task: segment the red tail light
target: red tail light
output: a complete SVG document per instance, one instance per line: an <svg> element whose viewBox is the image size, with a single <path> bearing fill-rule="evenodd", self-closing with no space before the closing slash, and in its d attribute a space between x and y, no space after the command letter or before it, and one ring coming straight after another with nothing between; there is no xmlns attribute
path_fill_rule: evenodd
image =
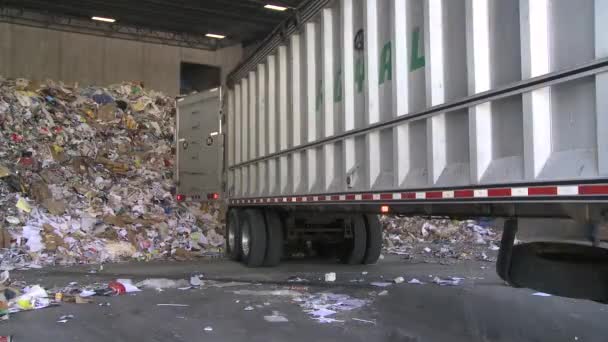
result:
<svg viewBox="0 0 608 342"><path fill-rule="evenodd" d="M207 195L207 199L210 200L215 200L219 199L219 193L210 193L208 194Z"/></svg>
<svg viewBox="0 0 608 342"><path fill-rule="evenodd" d="M381 213L385 214L389 212L390 210L390 209L388 205L382 205L380 209Z"/></svg>
<svg viewBox="0 0 608 342"><path fill-rule="evenodd" d="M178 194L177 196L176 194L176 200L179 202L184 201L186 197L184 197L186 196L182 194Z"/></svg>

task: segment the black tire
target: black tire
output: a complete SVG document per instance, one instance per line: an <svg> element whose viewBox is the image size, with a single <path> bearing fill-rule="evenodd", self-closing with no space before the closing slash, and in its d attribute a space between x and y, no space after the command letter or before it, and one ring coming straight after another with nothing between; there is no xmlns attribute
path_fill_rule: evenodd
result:
<svg viewBox="0 0 608 342"><path fill-rule="evenodd" d="M240 223L241 210L239 209L233 208L228 211L226 226L226 255L232 260L238 261L241 258L240 249L241 251L240 244L241 239L240 234L241 221Z"/></svg>
<svg viewBox="0 0 608 342"><path fill-rule="evenodd" d="M566 297L589 299L602 302L608 301L608 250L600 248L569 243L547 242L535 242L513 246L509 276L509 282L515 285Z"/></svg>
<svg viewBox="0 0 608 342"><path fill-rule="evenodd" d="M263 265L269 267L277 266L280 262L283 256L284 238L282 221L276 210L265 210L265 216L267 239L266 251Z"/></svg>
<svg viewBox="0 0 608 342"><path fill-rule="evenodd" d="M250 267L258 267L263 265L266 251L266 245L267 241L266 228L264 217L261 211L256 209L245 209L242 219L241 230L241 244L240 242L242 259L245 264Z"/></svg>
<svg viewBox="0 0 608 342"><path fill-rule="evenodd" d="M340 259L342 263L350 265L361 264L363 261L365 256L367 243L367 233L365 220L363 215L352 215L351 218L353 238L344 241L344 249Z"/></svg>
<svg viewBox="0 0 608 342"><path fill-rule="evenodd" d="M510 274L511 260L514 244L515 239L518 228L517 224L517 220L512 219L506 221L504 225L503 232L496 264L496 270L499 277L511 285L516 286L515 284L511 284L510 279Z"/></svg>
<svg viewBox="0 0 608 342"><path fill-rule="evenodd" d="M375 264L378 260L380 256L382 248L382 226L377 215L365 215L366 227L367 238L365 255L363 259L363 264Z"/></svg>

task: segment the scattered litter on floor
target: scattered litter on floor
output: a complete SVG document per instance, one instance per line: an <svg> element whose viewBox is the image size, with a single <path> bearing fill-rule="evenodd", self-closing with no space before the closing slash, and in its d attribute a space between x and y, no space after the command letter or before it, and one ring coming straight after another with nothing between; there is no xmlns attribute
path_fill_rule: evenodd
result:
<svg viewBox="0 0 608 342"><path fill-rule="evenodd" d="M189 287L190 283L184 279L177 280L162 278L150 278L137 283L136 286L141 288L152 289L157 289L178 288Z"/></svg>
<svg viewBox="0 0 608 342"><path fill-rule="evenodd" d="M209 326L208 326L204 328L204 331L209 332L213 331L213 328Z"/></svg>
<svg viewBox="0 0 608 342"><path fill-rule="evenodd" d="M456 277L450 277L443 279L437 276L436 275L433 279L433 283L443 286L458 286L464 278Z"/></svg>
<svg viewBox="0 0 608 342"><path fill-rule="evenodd" d="M174 304L168 303L166 304L157 304L157 306L161 306L176 307L188 307L191 305L185 304Z"/></svg>
<svg viewBox="0 0 608 342"><path fill-rule="evenodd" d="M298 297L302 295L302 293L300 292L289 290L238 290L233 292L234 294L241 295L265 296L281 296L294 297Z"/></svg>
<svg viewBox="0 0 608 342"><path fill-rule="evenodd" d="M210 284L210 286L219 288L230 287L243 286L250 285L250 283L244 282L239 282L233 281L231 282L214 282Z"/></svg>
<svg viewBox="0 0 608 342"><path fill-rule="evenodd" d="M277 311L273 311L272 315L270 315L264 316L264 319L268 322L275 323L288 322L288 319L282 315Z"/></svg>
<svg viewBox="0 0 608 342"><path fill-rule="evenodd" d="M254 307L252 306L248 306L243 309L245 311L253 311L254 309Z"/></svg>
<svg viewBox="0 0 608 342"><path fill-rule="evenodd" d="M427 284L421 281L416 278L412 278L412 279L408 281L408 284L418 284L422 285L423 284Z"/></svg>
<svg viewBox="0 0 608 342"><path fill-rule="evenodd" d="M190 279L190 285L193 286L197 287L202 285L203 283L202 279L201 281L202 276L200 275L192 275Z"/></svg>
<svg viewBox="0 0 608 342"><path fill-rule="evenodd" d="M393 283L389 282L371 282L370 284L377 287L387 287L393 285Z"/></svg>
<svg viewBox="0 0 608 342"><path fill-rule="evenodd" d="M141 291L137 286L133 285L133 281L130 279L117 279L116 282L121 284L124 286L125 290L126 293L139 292Z"/></svg>
<svg viewBox="0 0 608 342"><path fill-rule="evenodd" d="M368 320L357 318L352 318L352 320L371 324L376 325L376 321Z"/></svg>
<svg viewBox="0 0 608 342"><path fill-rule="evenodd" d="M74 315L70 314L68 315L64 315L58 318L57 323L66 323L74 318Z"/></svg>
<svg viewBox="0 0 608 342"><path fill-rule="evenodd" d="M309 282L309 280L302 278L301 278L297 276L292 276L287 279L287 282L293 282L297 283L304 282Z"/></svg>
<svg viewBox="0 0 608 342"><path fill-rule="evenodd" d="M328 319L336 319L333 316L338 313L358 309L366 305L369 302L366 300L354 298L344 294L338 294L321 292L323 293L312 294L299 299L299 304L307 314L309 314L312 318L322 323L329 323Z"/></svg>
<svg viewBox="0 0 608 342"><path fill-rule="evenodd" d="M384 290L380 292L379 291L378 296L384 296L388 295L388 291L386 290Z"/></svg>
<svg viewBox="0 0 608 342"><path fill-rule="evenodd" d="M541 292L536 292L531 295L535 296L546 297L551 297L552 295L547 293Z"/></svg>
<svg viewBox="0 0 608 342"><path fill-rule="evenodd" d="M328 282L332 282L336 281L336 274L335 272L325 273L325 281Z"/></svg>
<svg viewBox="0 0 608 342"><path fill-rule="evenodd" d="M399 276L400 277L396 277L393 281L395 284L399 284L404 282L406 280L403 277Z"/></svg>

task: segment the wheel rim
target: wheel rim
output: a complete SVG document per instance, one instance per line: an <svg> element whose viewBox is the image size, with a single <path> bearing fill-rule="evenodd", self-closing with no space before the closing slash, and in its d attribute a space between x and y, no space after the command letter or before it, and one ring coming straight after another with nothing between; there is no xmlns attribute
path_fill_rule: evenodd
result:
<svg viewBox="0 0 608 342"><path fill-rule="evenodd" d="M248 223L244 223L242 228L241 237L241 245L242 251L245 257L249 256L250 248L250 227Z"/></svg>
<svg viewBox="0 0 608 342"><path fill-rule="evenodd" d="M230 224L228 224L228 245L230 249L231 250L235 248L236 244L236 236L234 223Z"/></svg>

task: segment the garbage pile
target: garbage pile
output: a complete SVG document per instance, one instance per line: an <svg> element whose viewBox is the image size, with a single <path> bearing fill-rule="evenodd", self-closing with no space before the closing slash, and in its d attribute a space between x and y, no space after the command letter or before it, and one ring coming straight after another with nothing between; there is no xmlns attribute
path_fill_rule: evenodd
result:
<svg viewBox="0 0 608 342"><path fill-rule="evenodd" d="M486 261L492 261L485 251L496 251L498 243L501 237L492 226L494 222L483 220L453 220L442 217L413 217L391 216L379 216L383 227L384 249L386 253L401 255L407 258L412 258L417 255L438 258L469 259L475 258Z"/></svg>
<svg viewBox="0 0 608 342"><path fill-rule="evenodd" d="M177 203L172 196L174 155L172 147L175 130L175 105L173 99L134 83L122 83L105 88L70 86L52 81L40 82L23 79L4 79L0 76L0 269L107 262L131 259L148 260L169 257L182 260L206 253L219 253L224 241L220 219L219 207Z"/></svg>

